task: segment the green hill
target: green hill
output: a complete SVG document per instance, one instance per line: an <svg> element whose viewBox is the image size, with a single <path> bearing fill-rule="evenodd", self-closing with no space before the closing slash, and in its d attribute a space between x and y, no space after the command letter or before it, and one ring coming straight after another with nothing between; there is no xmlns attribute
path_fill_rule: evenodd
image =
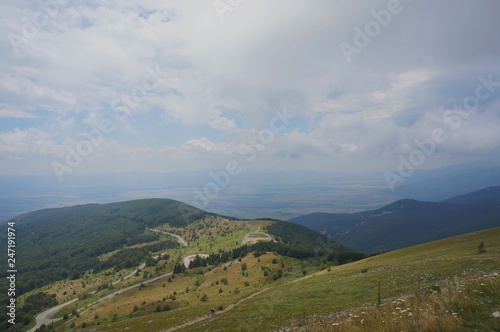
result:
<svg viewBox="0 0 500 332"><path fill-rule="evenodd" d="M331 266L285 257L272 252L262 253L251 252L226 264L193 269L177 274L172 278L165 277L138 288L122 293L96 305L90 305L94 298L70 307L59 313L59 317L79 308L89 307L82 310L79 317L71 317L54 325L56 331L82 331L93 329L100 331L220 331L448 331L498 331L500 322L491 315L500 307L500 227L498 227L389 252L339 266ZM480 242L484 244L485 253L477 253ZM216 308L216 316L209 315L211 308Z"/></svg>
<svg viewBox="0 0 500 332"><path fill-rule="evenodd" d="M15 221L17 270L19 274L19 280L17 286L19 294L68 277L76 279L86 270L97 268L100 264L98 257L126 245L135 239L141 241L140 235L144 233L146 227L152 228L165 223L174 226L185 226L206 216L206 212L177 201L165 199L144 199L135 201L104 204L91 204L60 208L41 210L24 214L10 221ZM177 246L176 242L170 239L163 242L165 247Z"/></svg>
<svg viewBox="0 0 500 332"><path fill-rule="evenodd" d="M15 224L16 240L16 295L22 308L18 313L20 323L16 326L7 325L4 317L0 321L1 326L14 331L33 323L33 315L48 306L78 298L78 305L118 288L141 283L141 277L148 279L155 275L172 271L176 273L187 273L182 258L202 253L204 257L196 257L188 269L219 266L244 257L251 252L255 257L272 252L283 263L285 258L296 263L300 260L309 262L303 269L312 264L340 264L363 258L364 255L353 251L304 226L277 220L242 221L209 213L177 201L165 199L145 199L133 201L104 204L91 204L36 211L21 215L11 220ZM283 278L283 271L269 269L269 282ZM6 288L5 272L1 273L0 287ZM302 269L298 269L293 273L302 274Z"/></svg>
<svg viewBox="0 0 500 332"><path fill-rule="evenodd" d="M348 214L315 213L294 218L289 221L305 226L329 236L334 240L356 250L367 253L374 253L396 249L496 226L500 225L500 187L493 187L441 202L424 202L407 199L398 201L377 210Z"/></svg>

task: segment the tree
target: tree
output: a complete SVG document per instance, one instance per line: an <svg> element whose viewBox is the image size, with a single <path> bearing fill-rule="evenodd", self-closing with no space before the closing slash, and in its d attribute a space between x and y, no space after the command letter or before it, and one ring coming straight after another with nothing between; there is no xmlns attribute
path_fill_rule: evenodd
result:
<svg viewBox="0 0 500 332"><path fill-rule="evenodd" d="M204 293L200 300L203 302L207 302L208 300L208 296Z"/></svg>
<svg viewBox="0 0 500 332"><path fill-rule="evenodd" d="M477 254L479 254L486 253L486 249L485 248L484 243L482 240L478 246L478 249Z"/></svg>

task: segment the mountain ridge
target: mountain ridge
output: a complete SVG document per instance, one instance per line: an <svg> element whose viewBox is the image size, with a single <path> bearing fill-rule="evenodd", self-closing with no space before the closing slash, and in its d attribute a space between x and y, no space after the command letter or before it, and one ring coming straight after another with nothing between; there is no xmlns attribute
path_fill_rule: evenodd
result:
<svg viewBox="0 0 500 332"><path fill-rule="evenodd" d="M356 250L367 253L374 253L382 251L397 249L413 245L486 228L500 225L500 187L496 186L436 202L429 202L410 199L402 199L375 210L364 211L350 214L344 214L316 213L301 216L288 220L305 226L329 236L334 240Z"/></svg>

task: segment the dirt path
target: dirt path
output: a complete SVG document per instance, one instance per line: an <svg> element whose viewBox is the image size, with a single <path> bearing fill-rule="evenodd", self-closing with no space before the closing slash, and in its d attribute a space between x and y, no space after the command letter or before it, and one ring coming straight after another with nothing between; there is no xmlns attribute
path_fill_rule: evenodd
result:
<svg viewBox="0 0 500 332"><path fill-rule="evenodd" d="M245 235L242 240L242 245L244 245L250 242L250 244L261 241L275 241L269 234L264 232L258 231L254 231L246 234ZM254 237L251 235L259 235L259 237Z"/></svg>
<svg viewBox="0 0 500 332"><path fill-rule="evenodd" d="M166 330L162 330L159 332L172 332L190 326L217 316L223 314L228 311L234 308L244 302L272 288L268 287L250 295L247 297L240 300L236 303L228 305L228 306L221 311L216 312L215 316L213 316L209 314L190 320L180 325L175 326L167 329Z"/></svg>
<svg viewBox="0 0 500 332"><path fill-rule="evenodd" d="M51 317L63 308L79 300L77 298L48 309L42 312L36 316L36 325L27 332L33 332L44 324L48 325L63 318L49 318ZM98 303L111 298L129 290L140 286L140 284L147 284L170 275L173 273L171 272L122 289L105 296L86 306L87 309ZM244 235L242 242L243 245L253 241L276 241L267 233L260 231L260 227L255 231L250 232ZM192 325L212 317L209 313L208 315L196 318L185 323L168 329L161 332L168 332L177 330L184 327ZM268 287L243 299L234 304L229 305L223 310L215 314L218 315L230 310L241 303L269 289ZM175 234L163 231L153 229L149 229L153 231L170 235L176 237L179 243L188 247L188 243L181 237ZM191 260L197 255L205 258L209 256L206 254L193 254L183 258L183 262L186 267L188 267ZM143 262L138 268L128 275L124 277L124 280L132 277L136 273L137 269L142 269L145 265ZM118 283L122 280L119 280L112 283L113 285ZM252 235L261 235L261 237L252 237ZM93 294L97 291L94 291L89 294Z"/></svg>
<svg viewBox="0 0 500 332"><path fill-rule="evenodd" d="M188 246L188 242L178 235L168 232L155 229L146 228L149 230L159 233L161 233L169 235L176 237L178 242L183 245L186 246Z"/></svg>

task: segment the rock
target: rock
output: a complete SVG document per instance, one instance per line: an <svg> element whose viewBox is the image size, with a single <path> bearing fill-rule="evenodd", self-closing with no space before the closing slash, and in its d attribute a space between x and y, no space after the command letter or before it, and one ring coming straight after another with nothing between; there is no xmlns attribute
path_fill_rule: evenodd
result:
<svg viewBox="0 0 500 332"><path fill-rule="evenodd" d="M495 318L500 318L500 312L498 311L496 311L492 313L491 316Z"/></svg>

